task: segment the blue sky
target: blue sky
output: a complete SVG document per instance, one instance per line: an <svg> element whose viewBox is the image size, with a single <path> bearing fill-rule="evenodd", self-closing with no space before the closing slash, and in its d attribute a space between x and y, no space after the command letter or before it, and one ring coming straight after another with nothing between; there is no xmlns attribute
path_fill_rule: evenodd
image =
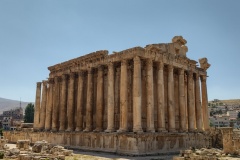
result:
<svg viewBox="0 0 240 160"><path fill-rule="evenodd" d="M189 0L181 1L153 0L149 1L145 0L133 0L129 1L125 0L118 1L108 0L95 1L89 0L21 0L0 0L0 97L19 100L21 96L22 101L35 101L36 82L47 78L49 73L47 67L97 50L119 51L136 46L143 46L153 43L168 43L176 35L181 35L188 41L187 45L189 49L187 56L192 59L197 60L203 57L207 57L211 66L208 70L208 92L209 100L215 99L234 99L239 98L240 85L239 81L240 77L239 65L240 55L239 49L240 45L240 1L206 0L193 1Z"/></svg>

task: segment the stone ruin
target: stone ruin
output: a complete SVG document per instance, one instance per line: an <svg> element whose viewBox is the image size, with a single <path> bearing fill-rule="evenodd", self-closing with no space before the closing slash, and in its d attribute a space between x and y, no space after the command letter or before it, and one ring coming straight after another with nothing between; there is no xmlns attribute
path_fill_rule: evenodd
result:
<svg viewBox="0 0 240 160"><path fill-rule="evenodd" d="M28 140L18 140L16 146L16 148L13 148L9 149L9 148L6 144L8 141L5 139L1 139L0 144L0 152L4 154L4 158L10 159L14 159L18 158L18 160L33 160L31 159L37 160L41 160L45 159L54 160L54 159L63 160L65 159L65 156L71 156L73 153L73 151L71 150L64 149L64 147L57 145L53 145L44 140L35 142L33 146L31 148L30 145L30 141Z"/></svg>
<svg viewBox="0 0 240 160"><path fill-rule="evenodd" d="M173 160L223 160L235 160L240 159L240 131L236 130L235 129L234 131L232 127L220 127L222 128L212 129L210 134L212 137L212 143L214 148L205 148L197 149L193 148L193 147L187 150L180 151L180 155L173 158Z"/></svg>
<svg viewBox="0 0 240 160"><path fill-rule="evenodd" d="M4 136L11 142L15 143L20 139L29 139L31 143L43 140L53 144L79 149L130 155L142 155L172 153L176 153L182 150L192 147L199 148L212 146L211 137L208 133L209 129L207 86L207 69L211 66L208 62L207 58L201 58L198 62L187 57L188 48L186 40L181 36L175 36L170 43L166 43L150 44L143 47L138 46L110 54L107 50L101 50L48 67L49 71L49 75L48 79L37 83L33 126L23 124L21 131L4 131Z"/></svg>

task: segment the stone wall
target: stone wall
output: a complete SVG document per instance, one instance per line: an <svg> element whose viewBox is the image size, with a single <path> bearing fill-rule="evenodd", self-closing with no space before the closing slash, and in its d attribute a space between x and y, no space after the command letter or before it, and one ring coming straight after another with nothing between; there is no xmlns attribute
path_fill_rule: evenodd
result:
<svg viewBox="0 0 240 160"><path fill-rule="evenodd" d="M88 150L108 152L130 155L139 155L160 154L164 154L177 153L181 150L186 149L190 147L200 148L205 147L211 147L211 139L209 135L201 133L142 133L138 134L130 133L95 133L73 132L62 132L57 133L47 132L30 132L14 131L12 132L8 131L4 131L4 136L9 142L16 143L18 139L29 139L31 143L38 141L45 140L53 144L61 145L68 148Z"/></svg>

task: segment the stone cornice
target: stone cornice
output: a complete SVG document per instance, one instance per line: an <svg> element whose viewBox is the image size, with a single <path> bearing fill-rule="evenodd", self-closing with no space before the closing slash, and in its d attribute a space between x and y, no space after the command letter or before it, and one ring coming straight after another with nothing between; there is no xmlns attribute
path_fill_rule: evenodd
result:
<svg viewBox="0 0 240 160"><path fill-rule="evenodd" d="M182 68L185 70L193 70L193 72L199 72L200 75L206 75L206 70L202 66L201 68L197 67L197 62L188 58L185 54L180 54L179 49L180 45L178 44L185 42L180 38L180 42L178 37L174 43L152 44L148 45L144 48L140 47L135 47L118 52L113 52L112 54L108 54L108 51L106 50L97 51L74 59L48 67L50 73L50 77L60 76L63 74L69 74L72 72L78 72L81 70L86 70L89 68L98 68L99 65L107 66L109 62L115 63L120 62L124 59L125 60L133 60L134 57L138 56L142 60L150 59L154 62L161 62L167 65L170 64L174 66L172 67L178 68Z"/></svg>

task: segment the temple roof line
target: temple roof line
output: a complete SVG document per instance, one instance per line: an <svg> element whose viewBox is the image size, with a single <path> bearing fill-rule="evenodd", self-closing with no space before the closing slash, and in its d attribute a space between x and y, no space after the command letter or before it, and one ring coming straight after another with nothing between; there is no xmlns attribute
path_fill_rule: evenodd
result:
<svg viewBox="0 0 240 160"><path fill-rule="evenodd" d="M205 58L200 59L201 64L201 68L197 68L197 61L189 59L186 55L188 49L185 45L187 41L180 36L176 36L172 39L172 43L168 43L154 44L147 45L143 48L138 46L121 51L117 52L113 52L112 54L108 54L108 50L102 50L90 53L86 55L66 61L52 66L48 67L49 71L51 72L50 75L55 75L59 72L63 73L67 72L67 73L80 70L86 70L91 67L95 68L101 65L105 65L110 62L118 62L124 59L131 59L138 55L142 59L151 59L154 61L161 61L167 64L171 64L176 67L181 68L188 70L194 70L202 72L201 74L205 74L206 69L211 65L207 63L207 59Z"/></svg>

